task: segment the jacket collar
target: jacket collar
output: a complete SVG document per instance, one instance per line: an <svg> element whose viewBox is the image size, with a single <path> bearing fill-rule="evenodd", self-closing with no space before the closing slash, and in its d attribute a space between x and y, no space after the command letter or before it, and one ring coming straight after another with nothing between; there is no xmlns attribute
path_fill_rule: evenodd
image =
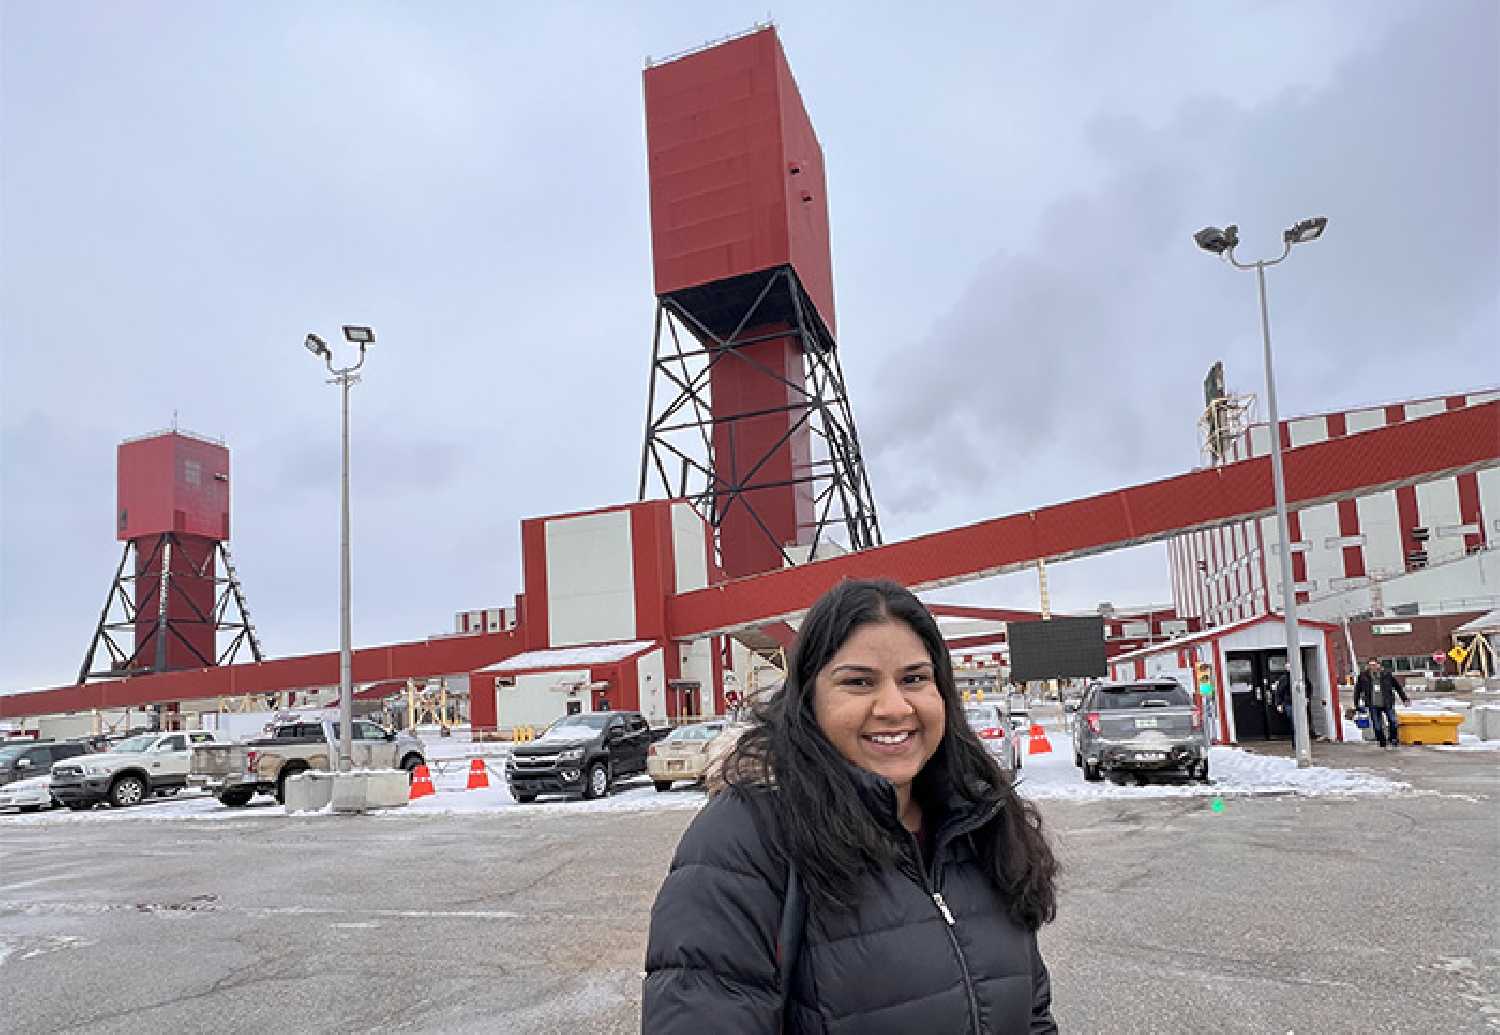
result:
<svg viewBox="0 0 1500 1035"><path fill-rule="evenodd" d="M914 789L924 809L924 823L941 840L967 832L987 821L995 813L995 801L981 788L976 788L973 796L964 796L954 787L942 768L931 762L917 778ZM893 784L884 777L845 762L853 776L862 800L874 818L893 833L904 834L897 807L897 795Z"/></svg>

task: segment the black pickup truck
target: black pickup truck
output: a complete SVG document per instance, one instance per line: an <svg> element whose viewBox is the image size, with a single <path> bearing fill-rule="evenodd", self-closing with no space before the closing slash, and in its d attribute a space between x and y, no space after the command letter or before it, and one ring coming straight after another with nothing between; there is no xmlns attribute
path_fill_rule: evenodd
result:
<svg viewBox="0 0 1500 1035"><path fill-rule="evenodd" d="M531 803L540 794L579 794L586 799L604 797L616 779L645 773L649 746L669 733L669 728L652 729L638 711L610 711L568 715L554 722L536 740L515 745L505 770L511 794L520 803Z"/></svg>

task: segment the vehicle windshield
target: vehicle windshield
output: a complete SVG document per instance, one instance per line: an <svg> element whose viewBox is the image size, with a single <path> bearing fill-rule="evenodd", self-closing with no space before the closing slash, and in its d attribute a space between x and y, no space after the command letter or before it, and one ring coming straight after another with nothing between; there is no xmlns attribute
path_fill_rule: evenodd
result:
<svg viewBox="0 0 1500 1035"><path fill-rule="evenodd" d="M30 744L0 747L0 765L7 765L12 762L22 754L29 750L31 746Z"/></svg>
<svg viewBox="0 0 1500 1035"><path fill-rule="evenodd" d="M156 735L142 735L125 739L113 745L109 750L118 753L138 753L147 751L156 739Z"/></svg>
<svg viewBox="0 0 1500 1035"><path fill-rule="evenodd" d="M1097 708L1115 710L1163 707L1191 706L1191 700L1183 687L1172 685L1138 686L1118 688L1104 688L1097 698Z"/></svg>
<svg viewBox="0 0 1500 1035"><path fill-rule="evenodd" d="M566 716L558 720L549 728L549 732L571 727L598 730L602 729L612 717L609 713L580 713Z"/></svg>
<svg viewBox="0 0 1500 1035"><path fill-rule="evenodd" d="M711 740L721 732L723 728L722 724L693 724L675 729L669 734L667 739L673 741L702 741Z"/></svg>
<svg viewBox="0 0 1500 1035"><path fill-rule="evenodd" d="M984 725L997 725L1001 723L997 706L967 706L964 711L966 719L971 726Z"/></svg>

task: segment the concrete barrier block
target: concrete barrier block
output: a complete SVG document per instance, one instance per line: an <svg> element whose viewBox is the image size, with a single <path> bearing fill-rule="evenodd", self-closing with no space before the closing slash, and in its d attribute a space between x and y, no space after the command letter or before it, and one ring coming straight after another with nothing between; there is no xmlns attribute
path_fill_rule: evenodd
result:
<svg viewBox="0 0 1500 1035"><path fill-rule="evenodd" d="M409 790L410 780L407 771L396 769L371 771L368 775L367 786L367 803L370 808L388 808L406 806L409 802Z"/></svg>
<svg viewBox="0 0 1500 1035"><path fill-rule="evenodd" d="M1500 740L1500 706L1487 705L1471 708L1467 721L1460 728L1461 732L1473 733L1482 741Z"/></svg>
<svg viewBox="0 0 1500 1035"><path fill-rule="evenodd" d="M332 773L319 771L305 771L286 778L285 783L285 808L288 813L318 811L328 806L332 798L334 785Z"/></svg>

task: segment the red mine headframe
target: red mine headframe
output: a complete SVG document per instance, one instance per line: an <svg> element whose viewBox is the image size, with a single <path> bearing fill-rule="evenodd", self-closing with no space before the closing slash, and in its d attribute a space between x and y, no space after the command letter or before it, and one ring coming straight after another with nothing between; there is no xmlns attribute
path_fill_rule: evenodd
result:
<svg viewBox="0 0 1500 1035"><path fill-rule="evenodd" d="M646 499L653 471L661 493L690 498L716 531L720 562L729 576L743 576L844 549L861 549L881 543L878 521L837 351L826 185L822 152L774 28L768 27L647 67L644 76L655 286L658 302L639 494Z"/></svg>
<svg viewBox="0 0 1500 1035"><path fill-rule="evenodd" d="M229 533L229 454L224 444L175 429L122 442L117 453L116 537L126 545L77 679L80 684L92 678L130 676L205 667L232 661L242 644L248 643L254 660L261 660L260 644L246 612L243 594L227 548ZM108 667L94 668L100 646L108 653ZM232 635L224 651L217 650L220 631ZM119 636L129 629L133 642Z"/></svg>

